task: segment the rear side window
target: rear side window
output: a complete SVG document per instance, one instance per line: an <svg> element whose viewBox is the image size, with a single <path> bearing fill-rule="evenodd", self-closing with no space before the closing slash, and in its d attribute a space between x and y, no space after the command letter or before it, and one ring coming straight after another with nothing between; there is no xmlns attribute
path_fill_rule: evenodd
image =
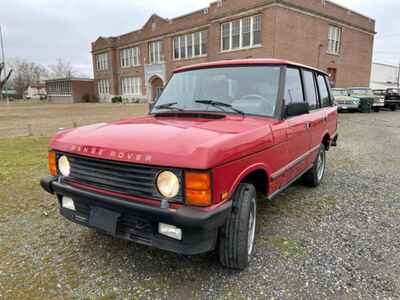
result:
<svg viewBox="0 0 400 300"><path fill-rule="evenodd" d="M318 107L318 99L316 89L315 81L313 72L311 71L304 70L303 73L303 77L305 90L306 96L306 101L308 102L310 109L317 109Z"/></svg>
<svg viewBox="0 0 400 300"><path fill-rule="evenodd" d="M286 74L285 96L285 102L286 104L295 103L299 103L304 102L304 98L301 79L300 73L299 69L288 68Z"/></svg>
<svg viewBox="0 0 400 300"><path fill-rule="evenodd" d="M330 99L327 85L325 79L323 75L319 74L318 76L317 74L317 79L319 90L320 99L321 105L322 107L326 107L330 106Z"/></svg>

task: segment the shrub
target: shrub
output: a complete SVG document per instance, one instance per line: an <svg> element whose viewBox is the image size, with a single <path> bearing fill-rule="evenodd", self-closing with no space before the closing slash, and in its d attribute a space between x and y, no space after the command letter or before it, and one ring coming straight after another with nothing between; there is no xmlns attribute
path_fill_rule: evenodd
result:
<svg viewBox="0 0 400 300"><path fill-rule="evenodd" d="M91 98L89 94L84 94L82 98L83 102L88 103L91 101Z"/></svg>
<svg viewBox="0 0 400 300"><path fill-rule="evenodd" d="M122 103L122 97L120 96L116 97L113 97L112 99L112 103Z"/></svg>

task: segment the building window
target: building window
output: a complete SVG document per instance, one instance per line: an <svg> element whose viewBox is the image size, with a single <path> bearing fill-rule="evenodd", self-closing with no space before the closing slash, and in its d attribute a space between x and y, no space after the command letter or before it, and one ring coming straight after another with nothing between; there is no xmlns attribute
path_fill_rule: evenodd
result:
<svg viewBox="0 0 400 300"><path fill-rule="evenodd" d="M141 78L137 77L126 77L121 79L121 85L122 95L127 96L141 96Z"/></svg>
<svg viewBox="0 0 400 300"><path fill-rule="evenodd" d="M49 89L48 93L49 95L58 96L71 96L72 94L72 90L71 81L55 81L50 83L49 82L48 89Z"/></svg>
<svg viewBox="0 0 400 300"><path fill-rule="evenodd" d="M111 88L109 80L99 80L98 83L98 94L101 95L109 95L111 91Z"/></svg>
<svg viewBox="0 0 400 300"><path fill-rule="evenodd" d="M258 16L253 16L244 18L230 22L222 24L221 27L221 47L222 51L226 51L233 50L250 48L262 45L261 44L261 15L256 15Z"/></svg>
<svg viewBox="0 0 400 300"><path fill-rule="evenodd" d="M108 70L108 53L103 53L96 56L96 68L99 72L100 71Z"/></svg>
<svg viewBox="0 0 400 300"><path fill-rule="evenodd" d="M152 64L159 64L164 63L164 56L163 45L163 41L158 41L154 42L151 42L149 45L149 63Z"/></svg>
<svg viewBox="0 0 400 300"><path fill-rule="evenodd" d="M188 58L188 59L193 58L199 57L207 55L208 45L208 31L202 31L176 37L173 40L173 50L174 48L173 57L176 61L177 60Z"/></svg>
<svg viewBox="0 0 400 300"><path fill-rule="evenodd" d="M329 30L328 39L328 53L332 54L336 54L336 55L340 54L341 46L342 29L336 26L330 26Z"/></svg>
<svg viewBox="0 0 400 300"><path fill-rule="evenodd" d="M128 48L120 50L120 59L121 67L125 68L130 67L141 65L140 64L139 48L137 47L133 47L135 48Z"/></svg>

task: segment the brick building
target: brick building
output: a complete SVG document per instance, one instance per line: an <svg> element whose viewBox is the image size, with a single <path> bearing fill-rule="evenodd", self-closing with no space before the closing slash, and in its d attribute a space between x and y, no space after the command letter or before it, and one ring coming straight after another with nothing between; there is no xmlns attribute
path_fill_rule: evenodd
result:
<svg viewBox="0 0 400 300"><path fill-rule="evenodd" d="M373 46L375 31L375 20L325 0L218 0L205 9L172 19L165 19L153 14L141 29L120 36L107 38L101 37L92 43L95 89L101 101L109 101L115 95L132 100L152 100L159 94L175 68L196 63L226 59L249 58L280 58L298 62L325 70L330 74L332 82L338 87L357 86L368 86L370 78Z"/></svg>
<svg viewBox="0 0 400 300"><path fill-rule="evenodd" d="M70 78L63 78L59 79L46 80L47 99L51 102L60 103L72 103L87 102L91 102L97 99L95 92L94 82L92 79Z"/></svg>

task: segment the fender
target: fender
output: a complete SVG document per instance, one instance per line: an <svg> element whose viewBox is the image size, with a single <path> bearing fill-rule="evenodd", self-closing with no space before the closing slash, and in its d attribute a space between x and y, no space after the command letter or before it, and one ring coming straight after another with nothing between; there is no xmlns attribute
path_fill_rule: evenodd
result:
<svg viewBox="0 0 400 300"><path fill-rule="evenodd" d="M260 170L265 172L266 174L267 180L266 184L268 189L270 181L270 177L271 171L269 167L266 164L262 163L258 163L251 165L243 170L236 178L230 189L229 194L231 198L234 192L235 192L239 185L245 177L252 173L252 172Z"/></svg>

